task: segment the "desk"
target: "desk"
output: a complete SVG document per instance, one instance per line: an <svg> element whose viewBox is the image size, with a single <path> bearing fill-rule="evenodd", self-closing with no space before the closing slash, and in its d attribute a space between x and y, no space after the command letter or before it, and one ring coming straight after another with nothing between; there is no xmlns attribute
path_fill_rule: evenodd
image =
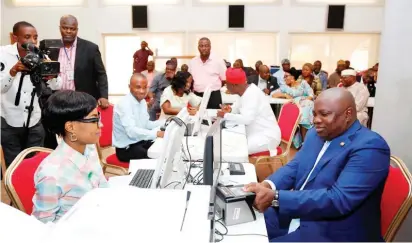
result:
<svg viewBox="0 0 412 243"><path fill-rule="evenodd" d="M252 242L257 243L262 242L268 242L267 237L253 235L246 235L248 234L256 234L267 235L264 217L261 213L255 211L257 219L253 222L242 224L227 227L229 235L245 234L245 236L224 236L223 242ZM228 181L239 184L245 184L257 181L255 167L251 164L244 164L245 175L230 176L228 169L225 169L219 180ZM156 163L156 160L131 160L129 168L130 175L125 177L124 181L127 186L129 180L130 181L134 174L139 169L154 168L152 163ZM190 201L189 203L185 225L197 225L199 220L193 211L203 210L196 207L191 207ZM224 228L218 223L216 223L216 227L220 232L224 232ZM191 190L200 186L187 185L186 189ZM196 200L209 200L208 194L202 198ZM196 170L192 170L192 175L195 175ZM121 186L121 183L116 183L116 186ZM197 202L192 205L199 205ZM173 174L172 177L170 181L173 181ZM108 183L112 183L110 179ZM226 165L221 167L227 167Z"/></svg>
<svg viewBox="0 0 412 243"><path fill-rule="evenodd" d="M233 162L241 162L248 163L248 152L247 141L245 133L245 127L242 125L237 126L237 127L229 129L222 129L222 152L224 161ZM202 125L198 136L184 137L182 141L186 153L187 153L186 138L187 138L189 150L191 155L192 160L196 160L203 159L204 153L204 149L205 137L207 132L209 128L208 126ZM148 151L148 158L156 158L160 157L162 151L163 145L163 138L157 138L153 144Z"/></svg>

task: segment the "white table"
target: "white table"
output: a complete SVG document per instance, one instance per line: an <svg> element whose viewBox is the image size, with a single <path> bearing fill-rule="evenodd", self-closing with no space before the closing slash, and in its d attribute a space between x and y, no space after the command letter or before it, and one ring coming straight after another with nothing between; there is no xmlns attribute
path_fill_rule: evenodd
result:
<svg viewBox="0 0 412 243"><path fill-rule="evenodd" d="M248 163L248 152L247 141L245 133L245 128L242 124L234 128L226 129L222 129L222 153L224 161L233 162L239 162ZM186 142L187 140L190 153L192 160L196 160L203 159L204 153L204 149L205 137L207 132L209 128L208 126L202 125L198 136L184 137L182 141L186 153L187 155L187 149ZM156 158L160 157L163 147L163 138L157 138L153 144L148 151L148 158Z"/></svg>
<svg viewBox="0 0 412 243"><path fill-rule="evenodd" d="M242 234L242 236L224 236L223 242L252 242L257 243L262 242L268 242L268 238L260 235L267 235L264 217L261 213L255 211L256 215L256 220L252 222L231 226L227 227L229 235L235 235ZM223 170L223 175L220 176L219 180L223 182L229 182L235 184L245 184L257 181L255 168L252 164L244 163L245 175L230 176L228 169ZM154 168L152 163L156 163L156 160L145 159L147 160L131 160L130 162L129 171L130 175L124 177L124 184L128 185L134 174L139 169L143 169ZM186 220L185 222L185 226L190 225L197 225L200 218L196 218L198 214L192 211L204 210L197 207L190 207L190 201L189 203ZM216 223L216 227L220 232L224 232L224 228L218 223ZM199 186L187 185L186 189L191 190ZM209 200L209 195L205 195L203 199L199 197L197 200ZM190 171L193 176L199 171L194 169ZM117 181L116 186L121 186L122 183L118 182ZM174 177L172 174L170 181L174 181ZM260 234L258 235L246 235L248 234ZM192 205L199 205L199 203L195 203ZM112 183L110 179L108 183ZM221 166L224 167L228 166Z"/></svg>
<svg viewBox="0 0 412 243"><path fill-rule="evenodd" d="M128 182L121 187L99 188L91 191L79 200L58 222L48 236L50 242L68 243L77 242L81 243L98 242L102 243L117 242L193 242L200 242L205 243L209 242L210 232L210 223L207 219L209 200L205 200L210 194L210 186L196 186L196 188L188 188L192 193L187 205L187 190L144 189L128 186ZM188 208L185 217L185 208ZM182 222L184 223L181 231Z"/></svg>

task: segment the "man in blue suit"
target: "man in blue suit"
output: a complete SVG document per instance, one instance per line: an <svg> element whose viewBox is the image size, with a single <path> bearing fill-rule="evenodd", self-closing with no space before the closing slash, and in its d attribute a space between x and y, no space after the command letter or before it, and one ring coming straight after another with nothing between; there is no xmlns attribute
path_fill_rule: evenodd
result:
<svg viewBox="0 0 412 243"><path fill-rule="evenodd" d="M315 101L314 116L314 122L315 128L308 132L303 147L288 164L281 168L261 183L253 183L246 186L244 190L256 192L255 205L258 210L265 213L265 217L268 236L271 242L334 241L376 241L383 241L380 228L380 206L382 193L389 169L390 157L390 150L384 139L376 133L362 126L356 118L356 106L353 96L345 90L340 88L332 88L321 93Z"/></svg>

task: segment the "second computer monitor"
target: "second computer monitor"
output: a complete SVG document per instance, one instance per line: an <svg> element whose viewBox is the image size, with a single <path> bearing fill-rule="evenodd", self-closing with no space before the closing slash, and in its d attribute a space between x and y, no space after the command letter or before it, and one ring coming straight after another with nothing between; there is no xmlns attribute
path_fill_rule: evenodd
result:
<svg viewBox="0 0 412 243"><path fill-rule="evenodd" d="M222 119L218 118L213 124L210 128L206 136L205 142L203 164L203 184L212 186L212 187L217 185L222 161L222 138L221 134L222 128Z"/></svg>
<svg viewBox="0 0 412 243"><path fill-rule="evenodd" d="M182 123L188 123L189 115L186 108L183 108L175 118L170 118L170 121L166 128L165 134L163 140L163 144L161 156L158 159L157 163L157 167L154 174L152 183L150 188L164 188L169 181L173 168L174 160L176 157L176 155L180 155L181 146L185 131L187 127ZM185 178L176 178L180 180ZM178 174L184 173L183 171Z"/></svg>
<svg viewBox="0 0 412 243"><path fill-rule="evenodd" d="M201 125L202 121L205 117L207 114L207 105L208 105L211 94L211 90L210 87L211 86L207 87L203 95L201 103L198 111L196 115L196 119L193 130L191 135L197 135L197 134L200 130Z"/></svg>

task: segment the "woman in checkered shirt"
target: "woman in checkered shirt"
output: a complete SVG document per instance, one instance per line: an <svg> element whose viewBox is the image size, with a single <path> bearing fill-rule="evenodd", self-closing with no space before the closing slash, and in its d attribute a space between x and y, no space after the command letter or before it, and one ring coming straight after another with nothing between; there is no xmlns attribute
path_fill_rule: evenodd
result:
<svg viewBox="0 0 412 243"><path fill-rule="evenodd" d="M87 93L65 90L53 94L47 101L43 111L43 118L45 123L50 130L61 137L62 141L54 151L42 161L35 174L34 179L36 192L33 198L33 211L32 215L43 222L55 222L61 217L86 193L95 188L108 186L108 184L101 167L95 144L99 141L101 130L100 115L97 109L97 103L95 99Z"/></svg>

